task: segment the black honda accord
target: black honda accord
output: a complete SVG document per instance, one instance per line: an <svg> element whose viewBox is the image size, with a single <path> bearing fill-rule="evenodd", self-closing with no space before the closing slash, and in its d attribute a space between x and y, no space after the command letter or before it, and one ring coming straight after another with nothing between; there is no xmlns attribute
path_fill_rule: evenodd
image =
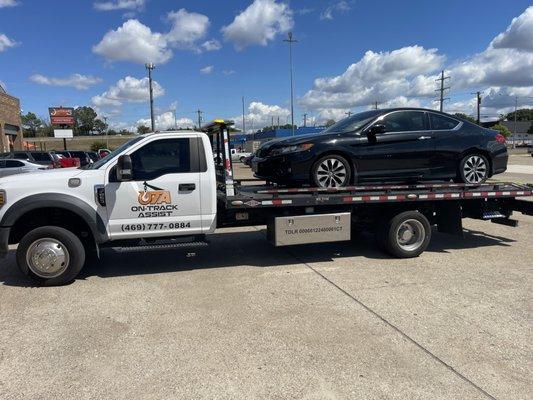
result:
<svg viewBox="0 0 533 400"><path fill-rule="evenodd" d="M496 131L490 130L454 116L432 110L416 108L395 108L368 111L355 114L336 123L320 134L299 136L267 142L260 147L251 162L255 177L282 184L310 185L320 187L342 187L361 182L414 182L424 180L453 180L466 183L480 183L495 174L504 172L507 167L508 156L504 137Z"/></svg>

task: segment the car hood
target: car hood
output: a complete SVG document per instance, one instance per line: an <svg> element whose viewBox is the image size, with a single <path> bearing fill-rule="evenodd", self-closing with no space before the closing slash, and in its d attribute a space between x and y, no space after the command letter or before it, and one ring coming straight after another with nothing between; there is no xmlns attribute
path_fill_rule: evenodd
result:
<svg viewBox="0 0 533 400"><path fill-rule="evenodd" d="M78 176L86 171L74 168L67 168L63 169L38 170L33 172L23 173L0 178L0 187L22 185L32 184L34 185L45 184L51 180L61 180L73 178Z"/></svg>
<svg viewBox="0 0 533 400"><path fill-rule="evenodd" d="M298 145L306 143L311 143L319 141L326 141L337 138L342 134L339 133L322 133L318 134L310 134L295 136L295 137L275 139L267 142L260 147L260 152L267 151L273 148L276 148L288 146Z"/></svg>

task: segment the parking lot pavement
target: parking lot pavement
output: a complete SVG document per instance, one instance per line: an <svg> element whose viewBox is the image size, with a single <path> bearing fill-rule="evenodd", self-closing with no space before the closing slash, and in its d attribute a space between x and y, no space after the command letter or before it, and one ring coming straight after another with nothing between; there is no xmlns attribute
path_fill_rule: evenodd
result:
<svg viewBox="0 0 533 400"><path fill-rule="evenodd" d="M0 389L2 399L112 398L119 399L202 398L237 399L297 398L308 399L527 399L533 388L531 324L532 285L531 246L533 219L519 217L523 226L517 229L476 221L467 221L465 239L436 234L428 251L415 260L394 260L377 251L371 237L356 237L351 243L329 244L274 249L265 240L261 228L223 230L212 238L212 246L192 258L178 252L120 254L110 250L104 251L102 261L89 264L78 281L63 288L32 288L16 269L13 251L0 270Z"/></svg>

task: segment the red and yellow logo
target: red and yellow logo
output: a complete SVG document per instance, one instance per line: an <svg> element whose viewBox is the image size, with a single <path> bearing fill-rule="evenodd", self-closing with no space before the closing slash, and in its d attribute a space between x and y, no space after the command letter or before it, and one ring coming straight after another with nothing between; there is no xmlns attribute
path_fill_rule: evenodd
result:
<svg viewBox="0 0 533 400"><path fill-rule="evenodd" d="M142 206L150 205L171 204L171 196L169 191L159 190L154 191L143 191L139 192L138 200L139 204L144 205Z"/></svg>

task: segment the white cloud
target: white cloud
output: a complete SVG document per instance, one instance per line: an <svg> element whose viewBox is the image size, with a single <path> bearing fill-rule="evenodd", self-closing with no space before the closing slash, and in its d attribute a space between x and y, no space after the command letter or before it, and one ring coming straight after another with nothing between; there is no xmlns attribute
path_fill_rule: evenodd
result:
<svg viewBox="0 0 533 400"><path fill-rule="evenodd" d="M165 37L170 46L182 49L197 49L197 41L201 40L207 33L210 23L209 18L206 16L198 13L188 12L184 9L180 9L178 12L172 11L168 13L167 20L172 23L172 27L169 33L166 34Z"/></svg>
<svg viewBox="0 0 533 400"><path fill-rule="evenodd" d="M247 131L251 131L252 127L256 130L272 124L272 120L273 118L276 125L279 117L280 125L285 125L290 114L289 110L276 105L268 105L261 102L251 102L248 107L248 112L245 116L245 119ZM241 115L233 118L238 129L242 129L242 113Z"/></svg>
<svg viewBox="0 0 533 400"><path fill-rule="evenodd" d="M203 74L212 74L214 71L214 66L210 65L211 66L207 66L199 70Z"/></svg>
<svg viewBox="0 0 533 400"><path fill-rule="evenodd" d="M104 11L125 10L140 10L144 8L146 0L116 0L112 1L102 1L93 3L96 10Z"/></svg>
<svg viewBox="0 0 533 400"><path fill-rule="evenodd" d="M232 42L237 50L241 50L246 47L252 45L257 45L266 46L268 42L274 40L276 35L288 32L294 26L293 13L287 4L283 3L279 3L274 0L255 0L252 4L238 15L231 24L222 28L222 32L225 40Z"/></svg>
<svg viewBox="0 0 533 400"><path fill-rule="evenodd" d="M181 129L192 128L195 126L193 121L191 119L183 117L175 119L175 114L170 111L157 115L155 118L155 122L156 130L168 130L178 128L176 129ZM151 120L148 118L144 119L140 119L136 122L136 126L142 126L142 125L150 127L151 125Z"/></svg>
<svg viewBox="0 0 533 400"><path fill-rule="evenodd" d="M236 71L231 69L227 69L222 71L223 75L227 75L226 76L232 75L236 73Z"/></svg>
<svg viewBox="0 0 533 400"><path fill-rule="evenodd" d="M92 97L91 102L95 107L99 108L120 107L125 102L143 102L149 100L149 82L148 78L139 79L129 76L128 76L118 81L105 92L100 95ZM153 81L153 94L155 98L162 96L166 93L163 88L157 81Z"/></svg>
<svg viewBox="0 0 533 400"><path fill-rule="evenodd" d="M505 32L501 33L492 41L491 46L494 48L505 48L529 51L533 51L533 6L529 6L520 16L513 19L510 25Z"/></svg>
<svg viewBox="0 0 533 400"><path fill-rule="evenodd" d="M204 42L201 46L202 49L206 51L216 51L221 49L222 47L221 43L217 40L213 39L214 40L209 40Z"/></svg>
<svg viewBox="0 0 533 400"><path fill-rule="evenodd" d="M21 3L15 0L0 0L0 8L4 8L17 6Z"/></svg>
<svg viewBox="0 0 533 400"><path fill-rule="evenodd" d="M89 88L94 85L101 83L102 79L98 77L89 76L78 74L76 73L64 78L49 77L39 74L32 75L29 79L33 82L39 84L51 86L60 86L73 87L79 90L85 90Z"/></svg>
<svg viewBox="0 0 533 400"><path fill-rule="evenodd" d="M389 52L376 53L372 51L367 51L362 59L349 66L343 74L335 77L319 78L315 80L313 89L307 92L300 100L301 105L308 109L320 110L325 109L337 109L341 110L350 109L357 106L365 106L375 101L383 102L403 96L412 97L432 97L434 93L436 76L428 75L434 73L441 67L445 57L438 54L436 49L425 49L420 46L410 46Z"/></svg>
<svg viewBox="0 0 533 400"><path fill-rule="evenodd" d="M172 52L167 46L167 41L164 35L156 32L152 32L150 28L144 25L135 19L127 21L120 27L105 34L101 42L93 47L93 52L102 56L111 61L131 61L139 64L143 64L147 62L160 63L166 63L172 56Z"/></svg>
<svg viewBox="0 0 533 400"><path fill-rule="evenodd" d="M329 6L321 13L320 18L320 19L325 20L333 20L334 18L335 13L339 12L340 13L344 13L350 10L351 6L349 2L347 1L342 0L335 3Z"/></svg>
<svg viewBox="0 0 533 400"><path fill-rule="evenodd" d="M10 48L17 46L18 44L17 42L9 38L4 34L0 34L0 52L2 52Z"/></svg>

